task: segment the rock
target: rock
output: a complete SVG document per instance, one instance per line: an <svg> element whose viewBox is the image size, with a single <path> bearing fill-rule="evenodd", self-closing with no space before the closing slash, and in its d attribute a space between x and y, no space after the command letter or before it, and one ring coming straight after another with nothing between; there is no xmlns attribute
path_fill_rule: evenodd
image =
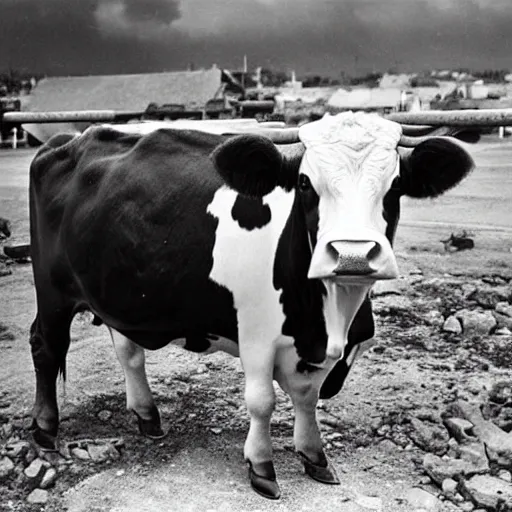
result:
<svg viewBox="0 0 512 512"><path fill-rule="evenodd" d="M508 336L512 335L512 331L507 327L499 327L499 328L495 330L494 334L498 336Z"/></svg>
<svg viewBox="0 0 512 512"><path fill-rule="evenodd" d="M442 328L444 332L455 333L453 334L458 334L462 333L462 328L461 324L458 319L454 316L453 315L449 317L448 317L444 323Z"/></svg>
<svg viewBox="0 0 512 512"><path fill-rule="evenodd" d="M217 435L221 434L222 432L222 428L216 427L212 427L214 428L210 428L211 432Z"/></svg>
<svg viewBox="0 0 512 512"><path fill-rule="evenodd" d="M90 444L88 447L88 453L91 459L95 462L103 462L110 459L115 460L119 458L120 456L119 452L109 443L104 444Z"/></svg>
<svg viewBox="0 0 512 512"><path fill-rule="evenodd" d="M36 458L24 471L25 476L32 481L39 482L42 478L46 470L46 464L41 458Z"/></svg>
<svg viewBox="0 0 512 512"><path fill-rule="evenodd" d="M475 507L475 506L472 502L468 501L464 501L466 502L463 502L458 505L460 510L461 510L464 512L470 512L474 511Z"/></svg>
<svg viewBox="0 0 512 512"><path fill-rule="evenodd" d="M90 456L87 450L85 450L81 448L74 448L70 450L70 454L74 457L80 460L90 460Z"/></svg>
<svg viewBox="0 0 512 512"><path fill-rule="evenodd" d="M7 423L2 426L3 436L7 438L8 438L12 435L13 431L13 427L11 423Z"/></svg>
<svg viewBox="0 0 512 512"><path fill-rule="evenodd" d="M39 486L42 489L46 489L54 485L58 475L57 476L57 472L53 467L49 467L46 471L43 477Z"/></svg>
<svg viewBox="0 0 512 512"><path fill-rule="evenodd" d="M497 322L498 329L499 328L506 328L510 330L512 330L512 318L497 312L498 311L493 311L493 315Z"/></svg>
<svg viewBox="0 0 512 512"><path fill-rule="evenodd" d="M424 318L424 322L428 325L438 327L443 326L445 322L443 316L441 312L437 310L432 310L425 314L423 318Z"/></svg>
<svg viewBox="0 0 512 512"><path fill-rule="evenodd" d="M506 286L500 286L502 287L484 288L478 288L466 298L469 300L474 300L482 307L486 309L493 309L501 302L507 300L509 292Z"/></svg>
<svg viewBox="0 0 512 512"><path fill-rule="evenodd" d="M30 448L30 444L25 441L18 441L16 442L7 444L5 448L8 456L12 458L20 458L24 457L28 452Z"/></svg>
<svg viewBox="0 0 512 512"><path fill-rule="evenodd" d="M10 458L6 457L4 457L0 459L0 481L9 477L14 470L15 466L13 462Z"/></svg>
<svg viewBox="0 0 512 512"><path fill-rule="evenodd" d="M456 479L461 476L472 475L478 473L482 473L487 470L467 460L448 458L446 460L434 454L427 453L423 460L423 466L425 471L438 485L442 485L443 480L450 478Z"/></svg>
<svg viewBox="0 0 512 512"><path fill-rule="evenodd" d="M441 501L437 497L430 493L420 488L414 487L407 491L404 498L408 503L412 509L418 509L430 512L436 512L440 510L441 506Z"/></svg>
<svg viewBox="0 0 512 512"><path fill-rule="evenodd" d="M462 481L461 488L461 492L466 499L471 499L477 506L494 510L498 509L503 511L512 510L512 485L498 478L488 475L476 475L468 480Z"/></svg>
<svg viewBox="0 0 512 512"><path fill-rule="evenodd" d="M457 454L460 459L473 464L475 473L482 473L490 470L485 445L481 442L472 442L467 444L463 444L457 447Z"/></svg>
<svg viewBox="0 0 512 512"><path fill-rule="evenodd" d="M498 477L505 481L510 482L512 482L512 476L510 472L506 470L500 470L498 473Z"/></svg>
<svg viewBox="0 0 512 512"><path fill-rule="evenodd" d="M505 302L500 302L496 304L495 310L499 313L508 317L512 317L512 306L508 304L510 303L503 301Z"/></svg>
<svg viewBox="0 0 512 512"><path fill-rule="evenodd" d="M462 443L470 440L474 440L475 438L472 434L472 430L473 426L470 422L464 419L460 418L446 418L443 422L448 431L452 437L456 439L457 442Z"/></svg>
<svg viewBox="0 0 512 512"><path fill-rule="evenodd" d="M411 422L413 429L409 436L414 443L423 450L442 455L447 451L449 437L446 429L437 424L428 422L423 422L416 418L412 418Z"/></svg>
<svg viewBox="0 0 512 512"><path fill-rule="evenodd" d="M484 335L489 334L492 329L496 326L497 322L493 314L489 311L480 312L463 309L455 314L456 317L462 324L464 334L477 334Z"/></svg>
<svg viewBox="0 0 512 512"><path fill-rule="evenodd" d="M27 502L31 504L46 504L49 496L48 491L40 489L35 489L28 495L27 500Z"/></svg>
<svg viewBox="0 0 512 512"><path fill-rule="evenodd" d="M104 422L108 421L112 416L112 412L108 410L101 410L97 415L98 419L99 419Z"/></svg>
<svg viewBox="0 0 512 512"><path fill-rule="evenodd" d="M450 499L454 498L457 493L457 482L451 478L446 478L448 479L443 480L441 487L444 495L448 498L450 498Z"/></svg>
<svg viewBox="0 0 512 512"><path fill-rule="evenodd" d="M512 381L501 381L494 383L489 392L489 400L497 404L501 405L506 403L512 400Z"/></svg>
<svg viewBox="0 0 512 512"><path fill-rule="evenodd" d="M398 280L394 279L392 280L384 280L376 281L372 288L371 293L372 297L376 297L388 295L402 295L402 289Z"/></svg>

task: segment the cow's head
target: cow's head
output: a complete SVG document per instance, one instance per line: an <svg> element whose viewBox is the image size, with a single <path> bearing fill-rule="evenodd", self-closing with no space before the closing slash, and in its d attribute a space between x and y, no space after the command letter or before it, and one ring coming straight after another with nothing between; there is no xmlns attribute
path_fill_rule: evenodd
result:
<svg viewBox="0 0 512 512"><path fill-rule="evenodd" d="M398 274L397 264L391 245L399 214L399 198L403 195L419 198L431 198L441 194L461 181L473 167L473 160L457 140L447 137L434 137L423 141L412 150L399 151L402 130L400 125L373 114L347 112L334 116L326 115L322 119L302 126L299 131L300 144L277 146L267 138L255 135L244 135L231 138L215 150L213 157L217 168L228 185L242 194L262 197L278 186L295 191L299 200L294 202L302 209L312 254L307 275L311 279L321 279L327 291L323 307L329 340L327 354L336 357L342 355L349 327L368 290L376 280L396 278Z"/></svg>

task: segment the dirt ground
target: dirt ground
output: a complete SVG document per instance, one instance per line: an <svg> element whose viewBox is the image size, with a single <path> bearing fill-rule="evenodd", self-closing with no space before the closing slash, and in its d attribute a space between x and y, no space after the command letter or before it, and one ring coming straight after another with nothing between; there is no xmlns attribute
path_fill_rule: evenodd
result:
<svg viewBox="0 0 512 512"><path fill-rule="evenodd" d="M266 501L250 491L242 452L249 421L243 405L243 376L238 360L223 354L201 357L172 346L146 355L151 386L170 434L158 443L139 437L133 417L124 410L124 381L105 327L93 327L87 314L76 318L73 325L66 386L60 385L61 438L68 441L88 438L123 437L124 445L120 459L97 463L76 460L61 469L46 505L30 505L25 501L30 490L21 478L0 482L0 510L97 511L306 511L319 509L327 511L414 511L406 496L415 485L438 495L439 491L424 474L421 460L430 447L422 446L413 432L413 419L436 418L458 398L481 400L494 382L511 378L510 336L484 335L478 336L452 335L442 332L443 318L465 307L472 308L469 291L482 285L490 287L507 284L512 275L512 144L483 141L477 145L477 168L461 187L434 201L404 200L396 247L402 277L398 283L400 293L376 297L377 345L360 359L339 396L319 403L319 414L327 450L340 476L341 486L326 486L307 479L293 450L291 401L280 391L272 426L276 466L283 496L279 502ZM11 434L27 441L35 381L28 341L29 328L36 312L30 263L9 265L12 274L0 278L0 448L8 434L1 427L10 424ZM34 150L0 151L0 217L11 219L13 235L8 243L28 242L27 170ZM476 243L474 250L446 254L440 240L465 227L470 230ZM438 510L461 510L444 500Z"/></svg>

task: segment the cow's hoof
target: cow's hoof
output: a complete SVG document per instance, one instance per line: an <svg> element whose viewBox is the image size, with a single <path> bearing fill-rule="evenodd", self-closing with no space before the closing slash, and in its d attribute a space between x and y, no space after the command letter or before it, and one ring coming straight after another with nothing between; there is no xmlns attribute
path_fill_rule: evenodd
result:
<svg viewBox="0 0 512 512"><path fill-rule="evenodd" d="M57 451L57 439L56 432L48 432L40 428L37 423L36 419L33 419L30 429L33 440L37 446L37 447L45 451Z"/></svg>
<svg viewBox="0 0 512 512"><path fill-rule="evenodd" d="M276 480L276 475L272 461L269 461L262 463L252 464L248 459L249 468L249 478L251 486L257 493L263 497L276 500L279 499L281 494L279 486Z"/></svg>
<svg viewBox="0 0 512 512"><path fill-rule="evenodd" d="M302 459L306 474L313 479L322 483L336 485L340 484L336 471L331 463L323 453L322 456L323 460L319 463L313 463L303 452L297 452Z"/></svg>
<svg viewBox="0 0 512 512"><path fill-rule="evenodd" d="M154 440L162 439L166 434L163 430L161 426L161 422L159 413L156 407L150 411L151 418L147 420L143 418L135 411L133 411L137 419L139 431L144 436Z"/></svg>

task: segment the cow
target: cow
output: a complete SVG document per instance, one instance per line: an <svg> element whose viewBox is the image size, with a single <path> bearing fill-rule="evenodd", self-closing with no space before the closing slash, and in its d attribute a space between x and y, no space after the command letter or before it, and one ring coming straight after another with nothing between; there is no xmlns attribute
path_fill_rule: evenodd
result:
<svg viewBox="0 0 512 512"><path fill-rule="evenodd" d="M316 417L317 401L338 393L356 356L375 333L369 291L377 280L397 278L398 270L392 244L398 221L400 197L434 198L459 183L473 169L473 161L463 144L451 137L425 137L412 149L401 149L402 126L375 114L348 112L324 117L299 127L297 144L276 144L266 136L248 133L230 136L185 129L161 128L139 134L103 126L90 127L81 136L61 134L40 148L30 167L30 214L31 250L38 314L31 327L30 342L36 376L36 391L32 428L34 442L46 449L55 449L58 429L57 376L64 373L72 319L77 312L88 310L107 327L125 376L127 408L135 413L141 434L157 439L164 435L158 410L145 375L144 350L156 350L173 341L199 354L222 350L240 357L245 377L245 402L251 419L244 449L251 487L265 498L278 499L280 490L272 460L270 421L275 402L273 380L292 398L295 415L293 440L307 475L322 483L339 484L334 466L325 454Z"/></svg>

